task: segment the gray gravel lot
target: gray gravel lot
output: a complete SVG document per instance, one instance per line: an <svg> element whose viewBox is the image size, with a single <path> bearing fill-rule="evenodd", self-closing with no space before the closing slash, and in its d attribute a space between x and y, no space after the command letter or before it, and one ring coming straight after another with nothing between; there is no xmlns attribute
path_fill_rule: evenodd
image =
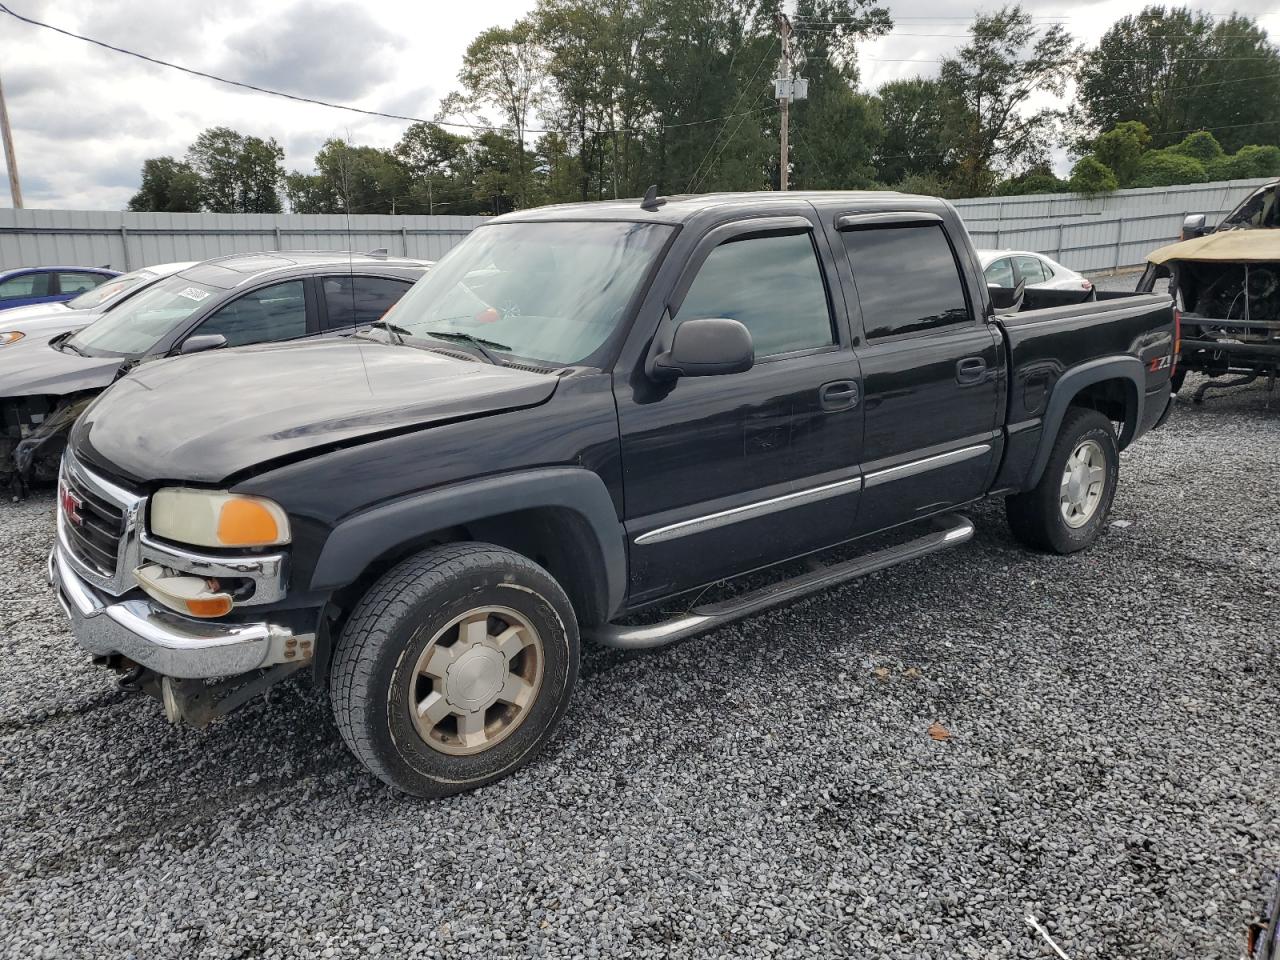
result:
<svg viewBox="0 0 1280 960"><path fill-rule="evenodd" d="M1280 721L1276 693L1280 670L1280 398L1253 388L1178 411L1167 427L1124 455L1112 529L1094 551L1066 559L1026 553L1009 538L998 503L977 510L974 542L658 652L638 656L591 650L564 730L532 767L487 790L434 803L400 798L363 772L343 750L323 698L298 684L203 732L169 728L155 702L123 695L75 649L42 579L53 508L49 497L0 508L4 671L0 676L0 952L9 957L688 956L1023 958L1052 955L1021 920L1034 912L1071 958L1236 958L1244 923L1262 898L1261 868L1280 863ZM928 736L935 721L953 734L947 742Z"/></svg>

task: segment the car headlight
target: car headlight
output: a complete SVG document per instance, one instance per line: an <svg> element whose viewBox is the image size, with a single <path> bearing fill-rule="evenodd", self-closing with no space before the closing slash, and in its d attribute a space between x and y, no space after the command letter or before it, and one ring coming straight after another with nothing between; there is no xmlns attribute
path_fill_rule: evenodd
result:
<svg viewBox="0 0 1280 960"><path fill-rule="evenodd" d="M26 334L21 331L5 331L0 333L0 346L11 344L21 340Z"/></svg>
<svg viewBox="0 0 1280 960"><path fill-rule="evenodd" d="M158 491L151 499L149 529L155 535L181 543L210 547L257 547L281 545L291 542L288 516L278 504L264 498L188 488L165 488Z"/></svg>

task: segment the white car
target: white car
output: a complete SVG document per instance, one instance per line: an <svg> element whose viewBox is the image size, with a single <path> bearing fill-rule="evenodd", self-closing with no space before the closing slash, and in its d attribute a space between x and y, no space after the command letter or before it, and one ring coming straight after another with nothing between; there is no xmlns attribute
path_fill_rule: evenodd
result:
<svg viewBox="0 0 1280 960"><path fill-rule="evenodd" d="M1020 280L1026 283L1022 309L1033 309L1079 303L1097 297L1092 282L1084 276L1041 254L1029 251L979 249L977 251L988 284L1000 287L1014 288Z"/></svg>
<svg viewBox="0 0 1280 960"><path fill-rule="evenodd" d="M94 321L104 313L154 283L195 265L195 262L173 262L150 266L115 277L68 301L35 304L10 309L0 314L0 348L17 342L29 335L42 334L51 336L79 329Z"/></svg>

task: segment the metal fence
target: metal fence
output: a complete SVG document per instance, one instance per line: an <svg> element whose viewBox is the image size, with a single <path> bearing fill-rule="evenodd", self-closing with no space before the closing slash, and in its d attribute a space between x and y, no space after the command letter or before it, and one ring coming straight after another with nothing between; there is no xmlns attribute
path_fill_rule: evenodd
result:
<svg viewBox="0 0 1280 960"><path fill-rule="evenodd" d="M390 254L432 260L439 258L486 218L461 216L408 216L342 215L150 213L13 209L0 209L0 270L21 266L66 265L105 266L124 271L159 262L198 261L229 254L267 250L370 250L385 247Z"/></svg>
<svg viewBox="0 0 1280 960"><path fill-rule="evenodd" d="M1048 194L1017 197L961 199L955 202L977 247L1036 250L1082 272L1107 272L1143 264L1150 250L1178 239L1183 219L1187 214L1205 214L1210 225L1232 210L1251 190L1269 181L1265 178L1170 187L1126 189L1092 199L1072 194Z"/></svg>
<svg viewBox="0 0 1280 960"><path fill-rule="evenodd" d="M154 263L205 259L238 252L311 249L366 250L385 248L392 254L435 260L441 256L486 217L446 216L312 215L189 214L0 209L0 268L46 265L106 265L123 271ZM977 246L1037 250L1079 271L1104 272L1142 264L1151 249L1177 239L1184 215L1203 212L1212 224L1233 208L1250 190L1266 182L1265 178L1161 188L1127 189L1092 199L1072 194L966 199L955 201Z"/></svg>

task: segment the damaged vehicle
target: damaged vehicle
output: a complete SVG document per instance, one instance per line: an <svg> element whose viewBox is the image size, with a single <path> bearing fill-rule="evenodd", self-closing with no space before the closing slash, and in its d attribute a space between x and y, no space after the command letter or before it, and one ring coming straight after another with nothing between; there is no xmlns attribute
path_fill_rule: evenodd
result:
<svg viewBox="0 0 1280 960"><path fill-rule="evenodd" d="M773 192L660 198L654 186L644 200L553 206L504 215L476 228L370 332L307 343L257 346L147 364L101 396L77 421L64 452L50 578L80 645L132 689L159 697L170 720L204 726L300 671L328 689L338 732L367 769L405 793L439 797L505 777L533 757L565 714L576 681L582 639L630 651L668 644L840 583L965 543L975 531L965 506L1001 496L1014 536L1032 548L1066 554L1085 549L1104 533L1123 451L1168 416L1176 319L1168 295L1134 295L1000 316L1023 292L990 286L957 210L943 200L880 192ZM728 599L705 598L704 587L747 574L759 577ZM850 556L824 552L856 541Z"/></svg>
<svg viewBox="0 0 1280 960"><path fill-rule="evenodd" d="M1269 389L1273 389L1280 366L1280 178L1257 188L1214 229L1208 229L1203 214L1186 217L1181 241L1153 251L1136 290L1148 293L1166 282L1181 313L1181 348L1173 389L1179 389L1187 372L1194 371L1210 378L1197 389L1193 399L1200 403L1209 389L1245 385L1265 376Z"/></svg>
<svg viewBox="0 0 1280 960"><path fill-rule="evenodd" d="M17 343L28 335L43 333L51 336L80 329L157 281L196 265L194 261L153 265L121 275L86 291L72 299L17 307L0 314L0 347Z"/></svg>
<svg viewBox="0 0 1280 960"><path fill-rule="evenodd" d="M33 333L0 350L0 475L6 478L14 496L22 496L30 480L53 482L69 426L98 394L145 361L232 346L352 333L378 320L430 266L427 262L367 254L336 252L245 253L202 262L156 282L77 332Z"/></svg>

